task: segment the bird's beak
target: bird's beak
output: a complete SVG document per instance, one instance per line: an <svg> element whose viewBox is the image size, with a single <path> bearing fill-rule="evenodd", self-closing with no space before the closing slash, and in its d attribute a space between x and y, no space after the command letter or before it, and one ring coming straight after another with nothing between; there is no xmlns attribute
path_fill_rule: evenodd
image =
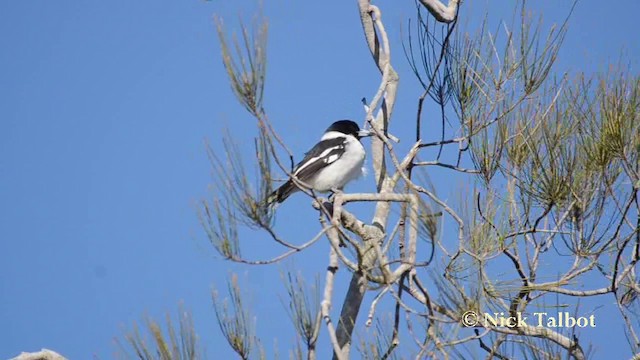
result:
<svg viewBox="0 0 640 360"><path fill-rule="evenodd" d="M358 137L362 138L365 137L372 136L373 134L373 132L369 130L365 130L363 129L358 132Z"/></svg>

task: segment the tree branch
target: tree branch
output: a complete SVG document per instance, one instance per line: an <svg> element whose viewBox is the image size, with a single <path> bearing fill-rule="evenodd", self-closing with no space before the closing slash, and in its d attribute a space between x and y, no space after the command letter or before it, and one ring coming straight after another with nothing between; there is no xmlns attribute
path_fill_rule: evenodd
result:
<svg viewBox="0 0 640 360"><path fill-rule="evenodd" d="M420 0L421 4L439 21L445 23L451 23L456 19L457 15L458 4L461 0L449 0L449 3L446 7L440 0Z"/></svg>

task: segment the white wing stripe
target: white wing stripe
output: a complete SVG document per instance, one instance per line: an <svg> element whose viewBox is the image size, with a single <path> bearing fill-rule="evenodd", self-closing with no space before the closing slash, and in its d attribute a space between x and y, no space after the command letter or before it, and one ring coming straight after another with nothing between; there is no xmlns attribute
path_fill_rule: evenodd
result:
<svg viewBox="0 0 640 360"><path fill-rule="evenodd" d="M343 145L338 145L340 146L336 146L325 149L319 156L314 157L310 159L299 167L295 172L294 175L296 175L305 168L314 163L317 161L326 161L324 162L330 163L338 159L340 155L334 155L325 160L321 160L324 158L328 155L334 150L338 150L344 147Z"/></svg>
<svg viewBox="0 0 640 360"><path fill-rule="evenodd" d="M332 163L337 160L340 156L338 154L334 154L332 155L331 155L325 159L325 162L329 164Z"/></svg>

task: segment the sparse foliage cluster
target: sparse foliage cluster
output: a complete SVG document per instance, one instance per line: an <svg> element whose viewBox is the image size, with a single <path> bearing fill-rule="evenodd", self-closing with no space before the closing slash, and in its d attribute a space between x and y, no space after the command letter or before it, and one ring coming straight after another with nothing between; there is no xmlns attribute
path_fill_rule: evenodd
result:
<svg viewBox="0 0 640 360"><path fill-rule="evenodd" d="M134 358L142 360L154 360L158 359L165 360L191 360L202 359L204 354L199 344L190 313L181 308L178 315L179 323L176 328L173 323L169 314L167 314L164 326L150 318L146 318L143 325L144 329L141 333L138 324L134 324L133 328L129 333L124 336L124 341L118 341L119 350L118 357L124 359L129 359Z"/></svg>
<svg viewBox="0 0 640 360"><path fill-rule="evenodd" d="M243 26L241 39L229 40L221 19L217 22L224 63L235 96L256 120L258 135L255 142L255 176L247 171L232 143L227 141L225 160L211 154L216 188L213 198L202 202L201 220L215 249L227 260L258 265L277 263L325 239L331 244L325 281L311 286L298 274L285 273L286 308L300 341L289 355L294 358L316 359L319 339L326 335L335 359L347 359L354 350L366 359L411 358L587 358L591 350L578 329L531 325L502 326L482 321L464 326L469 311L515 317L522 313L535 320L534 313L566 311L576 316L593 315L598 302L615 302L633 354L640 353L639 287L636 272L640 258L640 77L619 65L605 74L557 74L552 69L567 30L567 22L546 29L522 2L512 23L491 32L485 24L473 33L457 22L464 4L452 0L446 5L436 0L416 1L416 18L406 26L402 56L391 57L401 46L389 42L380 8L368 0L358 0L360 18L371 57L379 71L380 84L365 107L361 122L375 133L370 150L376 188L367 193L338 193L329 202L296 182L312 200L308 211L317 211L320 231L300 244L281 238L273 220L275 209L264 202L277 178L290 176L294 158L269 120L262 105L266 66L267 23L256 24L254 32ZM255 321L246 311L236 280L229 284L230 306L214 295L216 315L224 336L241 358L248 358L259 343L254 331ZM423 91L416 95L415 136L401 140L413 144L405 154L396 150L393 113L400 76L392 64L407 60ZM282 252L271 259L246 259L242 255L241 225L264 232ZM436 168L468 186L455 201L438 195L446 191L433 185L426 174ZM336 276L348 274L353 278L342 304L333 290ZM363 219L348 210L346 204L365 201L374 209L372 219ZM136 334L130 341L137 350L142 342ZM338 318L332 317L332 307L342 307ZM363 303L367 292L375 295L370 303Z"/></svg>

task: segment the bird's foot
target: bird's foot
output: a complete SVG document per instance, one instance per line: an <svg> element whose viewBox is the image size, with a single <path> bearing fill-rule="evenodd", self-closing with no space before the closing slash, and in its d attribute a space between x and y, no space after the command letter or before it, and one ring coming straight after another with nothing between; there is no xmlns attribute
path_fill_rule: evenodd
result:
<svg viewBox="0 0 640 360"><path fill-rule="evenodd" d="M343 193L342 189L334 188L333 188L330 190L331 192L329 199L332 203L336 195L341 194Z"/></svg>

